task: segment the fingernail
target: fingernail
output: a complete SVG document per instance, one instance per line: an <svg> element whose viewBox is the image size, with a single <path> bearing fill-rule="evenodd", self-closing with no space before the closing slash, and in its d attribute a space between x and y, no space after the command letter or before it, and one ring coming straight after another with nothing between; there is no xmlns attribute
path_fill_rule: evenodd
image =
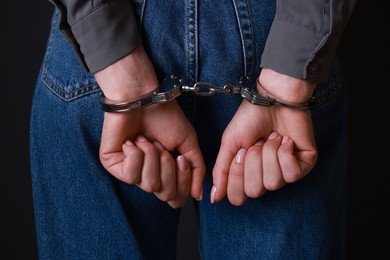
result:
<svg viewBox="0 0 390 260"><path fill-rule="evenodd" d="M278 133L277 132L273 132L269 135L268 140L276 139L275 138L277 137Z"/></svg>
<svg viewBox="0 0 390 260"><path fill-rule="evenodd" d="M255 146L262 146L264 144L264 140L262 139L261 139L255 143Z"/></svg>
<svg viewBox="0 0 390 260"><path fill-rule="evenodd" d="M129 146L133 146L134 145L132 141L131 140L127 140L126 139L125 144Z"/></svg>
<svg viewBox="0 0 390 260"><path fill-rule="evenodd" d="M210 202L213 203L214 203L215 199L216 192L216 188L213 184L212 190L211 188Z"/></svg>
<svg viewBox="0 0 390 260"><path fill-rule="evenodd" d="M136 140L139 141L147 141L147 140L144 136L140 135L138 136L137 136Z"/></svg>
<svg viewBox="0 0 390 260"><path fill-rule="evenodd" d="M164 148L160 142L156 141L153 142L153 143L159 151L164 151Z"/></svg>
<svg viewBox="0 0 390 260"><path fill-rule="evenodd" d="M288 136L284 136L282 140L282 144L286 144L289 140L289 137Z"/></svg>
<svg viewBox="0 0 390 260"><path fill-rule="evenodd" d="M188 164L184 156L182 155L181 155L177 157L178 165L180 171L184 171L188 169Z"/></svg>
<svg viewBox="0 0 390 260"><path fill-rule="evenodd" d="M247 149L241 148L236 155L236 159L235 157L237 163L243 163L245 158L246 150Z"/></svg>

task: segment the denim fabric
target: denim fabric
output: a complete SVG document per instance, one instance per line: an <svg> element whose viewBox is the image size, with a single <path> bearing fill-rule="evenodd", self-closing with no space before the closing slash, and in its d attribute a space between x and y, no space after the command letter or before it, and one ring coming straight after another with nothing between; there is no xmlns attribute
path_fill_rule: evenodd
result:
<svg viewBox="0 0 390 260"><path fill-rule="evenodd" d="M100 163L98 155L103 116L98 101L100 90L93 76L83 70L70 46L58 31L59 13L55 11L45 56L36 86L31 115L31 163L36 227L40 259L175 259L176 235L180 209L171 209L167 204L134 186L121 183L104 170ZM216 94L208 98L187 93L177 99L197 131L208 172L205 178L203 201L194 203L199 215L200 250L202 259L344 259L346 193L347 91L339 64L335 63L330 79L317 87L315 94L317 102L312 113L319 154L319 159L315 168L308 176L296 183L287 185L278 191L268 192L260 198L248 200L243 207L232 206L227 200L210 205L211 172L219 147L222 133L242 100L238 95ZM145 46L153 62L163 89L170 86L165 80L174 74L190 84L200 81L207 81L218 84L237 83L241 76L258 77L260 58L275 10L275 1L217 0L163 0L133 0L134 6Z"/></svg>

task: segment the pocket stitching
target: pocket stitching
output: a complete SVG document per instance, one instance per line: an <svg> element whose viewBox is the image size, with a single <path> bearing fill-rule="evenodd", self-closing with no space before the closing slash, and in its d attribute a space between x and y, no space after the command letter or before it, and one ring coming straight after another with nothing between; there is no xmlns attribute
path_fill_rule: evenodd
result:
<svg viewBox="0 0 390 260"><path fill-rule="evenodd" d="M101 91L97 83L95 82L84 82L88 84L86 85L81 84L76 88L74 88L70 91L66 91L66 88L57 84L57 83L53 81L49 71L50 63L52 59L52 50L53 42L55 37L54 35L56 30L56 26L58 26L58 21L60 14L57 9L55 15L53 18L52 26L51 27L50 36L46 53L43 71L41 79L47 87L49 89L58 97L62 100L68 102L76 99L80 97L84 96Z"/></svg>

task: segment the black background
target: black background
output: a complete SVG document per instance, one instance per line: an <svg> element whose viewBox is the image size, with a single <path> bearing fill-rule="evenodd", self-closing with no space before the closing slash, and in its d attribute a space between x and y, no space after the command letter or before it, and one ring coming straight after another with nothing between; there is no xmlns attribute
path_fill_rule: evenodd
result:
<svg viewBox="0 0 390 260"><path fill-rule="evenodd" d="M386 94L389 87L389 31L388 26L389 2L385 0L360 0L355 10L339 46L339 53L342 59L350 93L349 146L350 153L348 223L347 255L349 259L361 258L378 259L389 259L388 246L390 240L387 236L389 232L389 166L389 99ZM0 257L7 259L38 259L32 206L28 135L31 99L40 64L42 60L53 6L47 1L13 0L1 2L1 26L0 111L1 168L0 181L1 215L0 224ZM196 231L194 220L191 216L192 207L186 207L181 224L178 255L178 259L197 259Z"/></svg>

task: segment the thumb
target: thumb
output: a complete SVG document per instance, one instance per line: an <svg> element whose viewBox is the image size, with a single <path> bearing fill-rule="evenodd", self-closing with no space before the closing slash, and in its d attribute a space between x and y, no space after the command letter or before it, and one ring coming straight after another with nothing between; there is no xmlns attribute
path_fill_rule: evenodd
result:
<svg viewBox="0 0 390 260"><path fill-rule="evenodd" d="M203 186L203 182L206 170L206 168L202 154L196 138L195 139L189 140L177 148L178 152L186 158L189 164L191 173L191 196L198 200L202 200Z"/></svg>
<svg viewBox="0 0 390 260"><path fill-rule="evenodd" d="M218 202L222 200L226 195L227 193L228 177L231 163L234 157L238 150L238 148L232 147L223 142L222 142L213 170L213 186L211 191L210 198L211 203Z"/></svg>

